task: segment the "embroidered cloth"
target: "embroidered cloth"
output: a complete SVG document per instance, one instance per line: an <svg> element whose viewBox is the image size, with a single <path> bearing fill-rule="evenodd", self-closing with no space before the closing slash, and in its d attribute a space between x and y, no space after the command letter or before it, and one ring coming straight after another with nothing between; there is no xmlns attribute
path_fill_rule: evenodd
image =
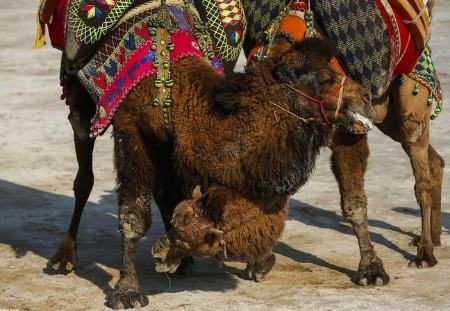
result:
<svg viewBox="0 0 450 311"><path fill-rule="evenodd" d="M114 29L107 39L98 49L96 53L89 62L78 74L83 84L97 100L97 108L96 115L92 120L91 137L95 137L103 133L108 128L115 112L127 95L143 78L156 73L163 64L155 65L156 55L154 38L151 34L149 24L152 24L153 11L142 13L127 20ZM189 16L181 7L169 6L172 22L176 24L176 31L170 35L170 39L173 44L173 48L170 52L170 59L172 63L187 56L205 57L200 48L194 35L194 30ZM218 73L223 74L223 67L216 56L212 55L208 58Z"/></svg>

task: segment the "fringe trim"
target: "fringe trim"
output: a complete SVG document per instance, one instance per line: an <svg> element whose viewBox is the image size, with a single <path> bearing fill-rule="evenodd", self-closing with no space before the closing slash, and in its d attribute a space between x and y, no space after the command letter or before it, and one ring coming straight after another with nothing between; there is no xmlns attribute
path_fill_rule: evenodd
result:
<svg viewBox="0 0 450 311"><path fill-rule="evenodd" d="M40 19L40 17L39 10L36 14L36 28L35 41L33 47L33 49L38 49L42 47L46 44L45 37L45 23L43 23Z"/></svg>

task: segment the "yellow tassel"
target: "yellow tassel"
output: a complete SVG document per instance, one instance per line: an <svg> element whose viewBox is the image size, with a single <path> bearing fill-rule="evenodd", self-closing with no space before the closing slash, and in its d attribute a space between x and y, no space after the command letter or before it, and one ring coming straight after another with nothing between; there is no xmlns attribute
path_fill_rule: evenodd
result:
<svg viewBox="0 0 450 311"><path fill-rule="evenodd" d="M45 23L41 22L39 15L39 12L37 12L36 17L36 29L35 42L33 47L34 49L38 49L45 45L46 44L45 39Z"/></svg>

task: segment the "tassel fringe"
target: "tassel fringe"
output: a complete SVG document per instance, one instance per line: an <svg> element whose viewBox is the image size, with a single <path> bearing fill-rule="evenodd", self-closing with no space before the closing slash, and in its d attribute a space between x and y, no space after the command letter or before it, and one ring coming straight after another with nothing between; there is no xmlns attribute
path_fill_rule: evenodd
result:
<svg viewBox="0 0 450 311"><path fill-rule="evenodd" d="M35 40L33 48L36 49L38 49L42 47L46 44L45 37L45 23L41 22L39 15L39 10L36 15L36 31Z"/></svg>

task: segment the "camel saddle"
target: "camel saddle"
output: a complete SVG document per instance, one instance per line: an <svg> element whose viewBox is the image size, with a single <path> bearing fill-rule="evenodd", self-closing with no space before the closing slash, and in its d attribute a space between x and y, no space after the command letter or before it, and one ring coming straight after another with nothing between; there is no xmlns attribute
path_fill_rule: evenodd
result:
<svg viewBox="0 0 450 311"><path fill-rule="evenodd" d="M73 70L68 67L69 71L78 70L91 58L97 47L116 26L131 16L141 13L145 10L157 8L164 4L173 5L191 4L195 6L204 22L208 24L215 51L226 68L234 64L240 54L246 29L246 21L243 11L241 0L41 0L38 12L38 28L35 47L41 47L44 43L45 31L45 23L49 29L52 45L64 50L66 61Z"/></svg>
<svg viewBox="0 0 450 311"><path fill-rule="evenodd" d="M396 10L402 19L404 23L410 32L413 38L417 48L421 50L424 49L430 37L431 33L431 20L428 9L427 4L428 0L389 0L390 5Z"/></svg>

